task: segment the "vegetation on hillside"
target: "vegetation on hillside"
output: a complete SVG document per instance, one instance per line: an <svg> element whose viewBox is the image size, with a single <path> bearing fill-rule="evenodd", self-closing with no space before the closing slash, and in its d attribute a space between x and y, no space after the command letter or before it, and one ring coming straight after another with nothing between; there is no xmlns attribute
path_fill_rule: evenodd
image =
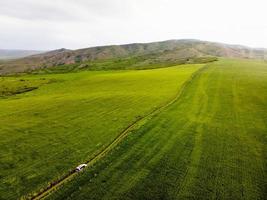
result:
<svg viewBox="0 0 267 200"><path fill-rule="evenodd" d="M153 70L123 71L100 71L60 74L34 75L28 75L16 77L1 77L0 91L4 94L8 85L11 95L7 94L4 98L0 98L0 175L1 179L0 186L0 199L12 200L38 191L72 170L79 164L89 160L102 150L130 124L165 103L174 97L184 82L196 71L204 65L182 65L174 67ZM20 89L26 87L39 87L29 92L16 94Z"/></svg>
<svg viewBox="0 0 267 200"><path fill-rule="evenodd" d="M33 90L37 89L41 86L45 84L56 82L54 81L56 80L43 78L32 80L24 79L23 77L21 78L13 78L15 79L10 78L8 79L4 78L0 78L0 98L6 98L10 96L19 94L32 91Z"/></svg>
<svg viewBox="0 0 267 200"><path fill-rule="evenodd" d="M131 57L115 59L104 60L87 62L78 62L74 64L64 65L54 66L56 67L45 68L38 70L28 71L28 73L36 74L57 73L61 73L76 72L90 70L90 71L109 70L137 70L152 69L168 67L185 64L200 64L212 62L219 60L215 57L197 57L178 59L159 59L157 54L155 55L145 56Z"/></svg>
<svg viewBox="0 0 267 200"><path fill-rule="evenodd" d="M231 60L222 60L219 62L213 63L195 77L185 89L179 100L132 132L114 151L93 166L65 185L48 199L121 199L125 200L140 199L266 199L267 191L267 126L266 122L267 116L267 65L262 62Z"/></svg>
<svg viewBox="0 0 267 200"><path fill-rule="evenodd" d="M0 64L0 74L6 74L22 72L43 69L53 70L52 68L62 69L65 65L69 69L75 68L76 71L78 65L80 68L101 69L114 69L114 64L104 65L108 62L116 60L119 67L115 67L115 69L132 68L151 68L152 65L167 66L175 64L185 63L189 60L194 60L201 57L222 57L241 58L264 59L267 57L266 50L262 49L255 49L243 46L231 45L195 40L168 40L168 41L139 44L118 45L95 47L75 50L61 49L45 53L11 61ZM103 66L99 66L99 64L104 64Z"/></svg>
<svg viewBox="0 0 267 200"><path fill-rule="evenodd" d="M150 54L155 56L139 56L83 62L77 60L76 64L71 64L33 71L29 74L21 74L17 76L1 77L0 82L0 199L16 199L25 196L29 197L50 185L80 164L89 160L102 151L127 127L163 105L168 105L154 115L139 121L120 143L108 153L91 166L58 188L48 199L202 199L265 199L267 192L267 123L267 65L265 61L224 59L214 62L214 57L194 57L184 60L188 64L171 67L166 67L174 63L160 62L162 54ZM175 101L169 101L176 96L178 91L180 97ZM143 65L149 58L153 64ZM163 66L168 68L152 69ZM206 64L189 64L197 62Z"/></svg>

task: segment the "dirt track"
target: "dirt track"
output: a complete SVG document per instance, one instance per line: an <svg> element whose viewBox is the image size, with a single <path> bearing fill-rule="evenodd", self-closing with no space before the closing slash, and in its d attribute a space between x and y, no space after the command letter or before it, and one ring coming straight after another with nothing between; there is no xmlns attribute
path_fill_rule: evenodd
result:
<svg viewBox="0 0 267 200"><path fill-rule="evenodd" d="M183 93L188 84L192 81L195 76L200 73L207 68L207 65L201 68L191 75L191 77L184 83L175 97L168 102L160 106L146 115L146 116L140 118L135 121L127 127L106 147L94 157L90 160L86 161L87 167L83 170L85 170L94 164L95 162L103 157L109 152L119 143L126 137L131 130L140 123L150 118L164 109L179 99L179 98ZM59 187L79 173L73 169L67 174L61 178L55 181L50 183L48 187L42 190L36 194L32 196L26 197L26 199L37 200L45 198L47 196L54 191Z"/></svg>

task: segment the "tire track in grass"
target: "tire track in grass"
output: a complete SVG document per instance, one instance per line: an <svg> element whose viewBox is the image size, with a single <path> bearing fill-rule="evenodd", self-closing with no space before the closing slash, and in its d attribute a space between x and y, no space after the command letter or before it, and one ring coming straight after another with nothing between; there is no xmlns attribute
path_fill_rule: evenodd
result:
<svg viewBox="0 0 267 200"><path fill-rule="evenodd" d="M145 116L139 118L132 123L127 127L108 145L91 159L83 163L87 164L86 168L88 168L97 162L98 160L102 158L122 141L134 128L138 128L138 125L140 125L144 123L155 115L159 113L166 108L178 100L183 94L188 86L196 76L200 74L204 71L210 66L208 64L201 67L193 73L191 75L182 85L179 89L178 93L168 102L161 105L157 108L153 110ZM31 195L24 197L21 198L23 199L27 199L36 200L43 199L65 183L75 177L78 173L74 169L67 173L66 175L55 181L50 183L46 188L40 190L37 194Z"/></svg>

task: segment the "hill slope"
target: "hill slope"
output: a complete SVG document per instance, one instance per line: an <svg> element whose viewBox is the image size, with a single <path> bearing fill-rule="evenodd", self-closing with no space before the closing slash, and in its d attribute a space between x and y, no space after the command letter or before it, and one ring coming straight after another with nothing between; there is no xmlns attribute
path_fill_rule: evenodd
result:
<svg viewBox="0 0 267 200"><path fill-rule="evenodd" d="M134 130L111 152L104 158L67 183L53 194L49 199L63 200L68 199L72 200L89 199L93 200L106 199L126 200L147 199L159 200L164 199L177 199L181 200L196 199L240 199L266 199L267 189L267 125L266 121L267 115L267 63L245 60L226 60L221 58L219 62L209 64L186 85L179 99L164 110L148 120Z"/></svg>
<svg viewBox="0 0 267 200"><path fill-rule="evenodd" d="M131 124L172 100L183 84L193 73L202 67L202 65L181 65L176 67L148 70L139 70L107 72L103 71L89 71L77 73L40 75L30 75L15 77L2 77L0 83L0 178L0 199L12 200L39 190L46 187L48 183L66 174L78 165L92 159L101 152Z"/></svg>
<svg viewBox="0 0 267 200"><path fill-rule="evenodd" d="M230 45L218 43L195 40L168 40L168 41L148 43L140 43L121 45L117 45L97 47L88 48L75 50L61 49L12 61L11 61L0 64L0 74L21 72L31 70L55 67L53 66L71 65L76 64L75 68L86 61L88 65L85 68L91 68L91 62L115 59L127 59L131 58L132 60L121 63L121 60L117 60L115 61L122 65L137 65L137 67L143 66L155 63L169 63L176 64L188 62L188 59L210 56L234 58L242 58L263 59L266 57L267 53L266 49L255 49L243 46L235 45ZM109 69L109 66L104 69Z"/></svg>

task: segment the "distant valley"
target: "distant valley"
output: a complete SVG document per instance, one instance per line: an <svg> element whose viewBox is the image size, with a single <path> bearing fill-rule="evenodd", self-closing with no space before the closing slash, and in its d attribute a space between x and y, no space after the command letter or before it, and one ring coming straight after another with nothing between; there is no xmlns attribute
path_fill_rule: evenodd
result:
<svg viewBox="0 0 267 200"><path fill-rule="evenodd" d="M0 60L7 59L16 59L24 57L33 55L37 54L44 53L44 51L30 50L21 50L5 49L0 49Z"/></svg>

